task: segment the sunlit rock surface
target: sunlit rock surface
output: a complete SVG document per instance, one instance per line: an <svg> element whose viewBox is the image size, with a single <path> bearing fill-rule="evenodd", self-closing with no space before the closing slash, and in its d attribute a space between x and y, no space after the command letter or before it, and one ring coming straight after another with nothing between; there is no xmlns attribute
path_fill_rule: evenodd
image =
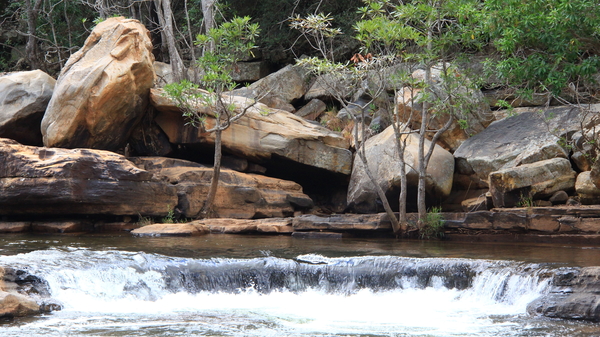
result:
<svg viewBox="0 0 600 337"><path fill-rule="evenodd" d="M0 138L0 157L2 161L0 168L0 214L48 214L69 215L86 214L141 215L164 216L169 210L167 205L177 205L177 193L176 188L157 179L149 172L137 167L121 155L103 150L46 148L21 145L14 141Z"/></svg>
<svg viewBox="0 0 600 337"><path fill-rule="evenodd" d="M149 90L153 86L155 75L153 65L152 43L149 32L138 20L119 18L108 18L96 26L82 48L70 57L59 76L54 93L42 122L41 128L45 146L74 148L79 147L115 150L123 146L130 134L133 127L139 122L146 110Z"/></svg>
<svg viewBox="0 0 600 337"><path fill-rule="evenodd" d="M343 174L350 174L352 162L352 153L348 150L349 144L340 134L309 122L302 118L281 110L270 109L261 103L257 103L247 111L243 117L233 123L222 134L222 145L225 150L242 157L259 161L265 161L274 156L282 157L295 162ZM165 96L161 89L151 89L151 102L160 112L156 119L157 123L167 135L172 144L214 144L214 133L206 133L187 124L176 104ZM249 105L252 101L244 97L228 96L225 101L230 100L239 109ZM206 107L197 107L207 113L206 123L208 128L214 126L213 112Z"/></svg>
<svg viewBox="0 0 600 337"><path fill-rule="evenodd" d="M40 124L45 111L52 96L56 80L49 75L40 70L11 73L0 77L0 137L13 139L19 142L29 145L42 145L42 137L40 129Z"/></svg>

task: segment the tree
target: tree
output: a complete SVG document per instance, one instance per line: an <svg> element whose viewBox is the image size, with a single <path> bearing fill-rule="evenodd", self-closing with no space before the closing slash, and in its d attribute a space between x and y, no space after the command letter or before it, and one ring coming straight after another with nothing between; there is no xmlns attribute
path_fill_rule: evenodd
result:
<svg viewBox="0 0 600 337"><path fill-rule="evenodd" d="M372 99L366 105L374 103L385 105L389 102L385 88L393 88L395 97L404 85L420 91L418 96L411 94L411 101L418 101L423 105L420 111L386 107L388 111L393 111L391 118L395 134L398 157L401 164L401 191L399 197L399 219L392 212L384 192L376 183L373 174L369 171L362 143L365 139L364 132L364 115L355 131L357 153L386 211L392 220L393 230L397 234L407 226L406 214L407 188L404 153L408 134L419 134L418 167L414 168L418 173L418 192L417 201L419 216L418 227L423 228L427 217L426 192L427 170L436 142L457 118L461 118L457 108L468 108L463 100L469 93L457 89L458 82L455 68L447 63L452 57L448 46L457 41L463 32L460 22L474 13L477 7L475 1L466 0L453 2L435 1L414 1L407 3L384 0L363 0L365 6L359 9L364 18L355 24L356 38L361 42L363 55L357 54L359 61L356 65L336 63L333 59L331 38L341 33L331 28L331 18L323 15L312 15L304 19L297 17L292 19L292 27L299 29L304 36L311 40L311 45L322 54L322 58L306 58L297 62L308 67L318 74L329 73L328 89L344 108L354 104L334 81L344 78L354 78L356 88L366 88L361 91ZM418 62L426 72L420 81L396 70L391 66L407 61ZM434 86L431 70L438 64L437 76L444 81L442 88ZM432 128L431 122L438 120L438 127ZM418 125L417 129L409 128L411 124ZM363 114L366 106L358 107ZM431 145L427 146L426 138L431 140ZM356 115L350 114L357 121Z"/></svg>
<svg viewBox="0 0 600 337"><path fill-rule="evenodd" d="M236 63L248 55L255 46L254 42L259 33L259 25L250 23L250 17L236 17L229 22L223 23L220 27L212 29L205 34L199 34L195 42L201 46L214 45L214 50L207 50L196 62L201 74L200 83L205 90L201 90L199 85L186 81L168 85L164 88L167 95L176 102L191 125L200 128L205 132L215 133L213 176L212 174L210 189L200 215L204 217L210 216L215 196L217 191L221 165L221 133L241 117L255 104L256 100L244 104L240 107L235 104L233 96L229 92L234 89L236 85L231 76ZM214 124L209 124L209 117L214 120Z"/></svg>

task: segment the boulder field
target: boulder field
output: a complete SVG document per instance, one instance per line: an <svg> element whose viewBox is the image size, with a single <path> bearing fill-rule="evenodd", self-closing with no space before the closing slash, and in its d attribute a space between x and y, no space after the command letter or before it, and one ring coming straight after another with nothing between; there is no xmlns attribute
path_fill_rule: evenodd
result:
<svg viewBox="0 0 600 337"><path fill-rule="evenodd" d="M136 236L197 236L211 233L291 235L301 237L392 236L389 216L381 213L374 183L380 186L391 200L398 199L401 165L405 165L410 199L417 185L418 136L410 131L401 138L407 145L404 164L398 158L393 130L382 109L368 112L364 146L357 150L344 129L352 130L352 123L332 127L328 103L335 101L326 89L331 79L326 76L312 77L301 68L289 65L243 88L223 94L234 109L250 108L222 134L223 164L211 219L197 219L211 182L214 135L188 125L176 104L165 95L162 86L173 78L165 64L155 62L148 30L136 20L111 17L96 26L82 48L70 58L56 80L39 70L0 75L0 233L33 232L69 233L126 229ZM490 105L497 94L476 89L458 114L465 125L453 120L449 131L437 141L427 170L426 187L428 206L442 206L443 231L449 239L485 239L488 234L507 241L573 242L600 243L600 162L591 156L597 120L591 117L600 110L600 105L532 107L492 112ZM553 292L531 305L528 311L554 317L599 320L596 291L582 285L598 279L598 269L584 269L555 276ZM3 270L5 284L0 284L0 316L20 316L43 312L48 306L34 301L5 282L26 282ZM403 112L420 112L421 89L402 86L390 87L386 101ZM456 89L461 96L471 92L472 82L457 70L462 84ZM443 99L443 79L434 70L436 94ZM215 114L205 106L196 107L205 113L207 126L214 124ZM336 116L338 123L351 115L365 112L346 109ZM365 151L366 167L356 155L356 150ZM422 121L413 120L404 125L415 130ZM424 76L422 70L410 69L414 79ZM514 105L536 104L528 101L513 100ZM366 175L365 167L375 174L373 181ZM342 83L337 83L341 90L352 91ZM410 222L417 222L415 213L409 215ZM439 120L437 128L448 120Z"/></svg>
<svg viewBox="0 0 600 337"><path fill-rule="evenodd" d="M148 30L136 20L111 17L95 27L84 46L69 59L56 81L41 71L13 73L0 76L4 97L0 104L0 211L5 220L0 231L41 230L40 219L49 216L48 224L63 221L64 225L45 226L50 231L73 231L100 228L95 220L129 223L115 228L134 228L134 219L166 217L194 219L200 212L210 183L214 135L189 125L176 105L161 88L173 78L167 64L155 62ZM313 77L300 67L289 65L245 87L222 95L232 108L248 112L222 133L222 146L225 156L213 215L218 218L237 219L285 218L303 214L324 215L349 212L372 214L382 210L373 184L379 185L397 208L400 164L406 167L410 205L414 205L414 191L417 185L418 135L409 132L400 139L407 144L404 165L398 159L393 130L380 109L364 120L369 131L364 134L366 141L362 148L374 180L370 179L348 135L323 127L331 121L318 120L333 98L322 85L331 82L325 77ZM461 80L456 92L463 96L472 93L458 109L463 125L454 120L448 133L439 138L427 169L426 190L428 203L449 213L510 207L595 204L600 195L600 165L589 156L596 120L592 117L600 106L552 106L548 108L521 108L492 113L483 93L457 68L454 76ZM387 99L398 110L420 116L422 90L399 84ZM438 65L433 68L434 93L444 99L444 82ZM383 72L392 74L396 68L410 71L415 80L424 77L422 69L400 64ZM207 126L214 124L215 114L206 106L195 107L205 115ZM406 121L407 129L419 127L419 120ZM363 111L346 110L339 118Z"/></svg>

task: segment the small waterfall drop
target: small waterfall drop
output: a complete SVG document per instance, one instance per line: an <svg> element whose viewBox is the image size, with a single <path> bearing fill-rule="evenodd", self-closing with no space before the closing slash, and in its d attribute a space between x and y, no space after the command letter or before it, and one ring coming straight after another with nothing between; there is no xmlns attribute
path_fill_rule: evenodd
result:
<svg viewBox="0 0 600 337"><path fill-rule="evenodd" d="M518 335L515 321L525 314L527 304L548 290L552 271L540 265L506 261L375 256L332 258L312 254L286 259L269 256L259 258L241 259L214 258L208 259L177 258L153 254L118 251L95 251L84 249L51 249L12 256L0 256L0 264L16 266L46 281L53 299L63 305L63 310L55 312L45 321L44 326L54 326L68 320L84 331L107 328L114 321L112 328L141 325L149 329L155 324L169 327L175 321L194 322L183 332L171 335L200 334L220 336L328 336L332 335L357 336L411 336Z"/></svg>

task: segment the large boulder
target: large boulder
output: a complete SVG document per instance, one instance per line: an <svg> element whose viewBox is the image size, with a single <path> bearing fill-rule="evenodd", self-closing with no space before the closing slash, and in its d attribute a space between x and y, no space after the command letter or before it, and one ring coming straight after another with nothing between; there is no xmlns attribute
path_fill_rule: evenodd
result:
<svg viewBox="0 0 600 337"><path fill-rule="evenodd" d="M0 77L0 137L13 139L19 142L30 145L42 145L42 136L40 130L40 124L52 95L56 81L52 77L40 70L11 73Z"/></svg>
<svg viewBox="0 0 600 337"><path fill-rule="evenodd" d="M155 76L153 65L152 43L148 31L139 21L120 17L107 19L96 26L82 48L70 58L59 76L54 93L42 122L42 133L45 146L74 148L79 147L115 150L125 145L133 127L139 122L146 110L149 90L153 84Z"/></svg>
<svg viewBox="0 0 600 337"><path fill-rule="evenodd" d="M495 207L512 207L524 202L527 203L527 199L534 200L552 196L555 192L563 190L574 190L576 174L572 168L569 160L564 158L554 158L529 164L524 164L518 167L506 168L489 174L489 180L490 192Z"/></svg>
<svg viewBox="0 0 600 337"><path fill-rule="evenodd" d="M521 165L554 158L568 158L568 152L559 143L561 137L567 138L580 128L580 114L578 109L570 107L555 107L540 113L540 109L535 109L494 122L483 131L466 140L454 153L457 163L456 167L459 174L471 176L479 180L483 185L487 185L489 173Z"/></svg>
<svg viewBox="0 0 600 337"><path fill-rule="evenodd" d="M400 163L396 148L395 134L392 125L381 133L369 139L364 143L368 166L378 184L389 197L397 197L400 186ZM452 187L454 167L454 159L451 153L436 145L427 169L426 190L429 197L439 200L446 198L450 194ZM377 211L378 198L375 187L367 175L361 160L357 154L355 158L347 196L348 206L358 212L369 213ZM406 172L409 188L415 188L418 183L418 173L415 169L418 165L418 136L414 134L404 135L407 144L404 156L406 164ZM432 142L426 141L426 150Z"/></svg>
<svg viewBox="0 0 600 337"><path fill-rule="evenodd" d="M0 214L6 215L17 214L33 215L40 214L68 215L87 214L96 214L165 216L169 210L169 205L174 206L178 202L176 188L157 179L150 172L140 169L121 155L102 150L46 148L21 145L14 141L0 138L0 157L2 161L0 168Z"/></svg>
<svg viewBox="0 0 600 337"><path fill-rule="evenodd" d="M218 188L213 207L214 216L222 218L239 218L243 219L290 216L296 211L308 209L313 206L312 200L302 192L302 188L299 184L289 181L252 174L248 174L226 169L221 169ZM189 161L157 157L140 157L132 159L138 166L152 172L176 188L179 196L179 203L173 206L185 217L196 217L202 208L209 190L213 169Z"/></svg>
<svg viewBox="0 0 600 337"><path fill-rule="evenodd" d="M234 90L234 95L247 97L252 99L257 98L262 103L272 108L282 109L283 105L294 107L289 104L303 97L307 89L307 74L301 68L289 65L265 77L244 88ZM287 108L282 110L290 111Z"/></svg>
<svg viewBox="0 0 600 337"><path fill-rule="evenodd" d="M579 197L580 202L583 204L596 204L600 203L600 189L596 186L591 177L591 171L586 171L580 173L577 177L575 187L576 192Z"/></svg>
<svg viewBox="0 0 600 337"><path fill-rule="evenodd" d="M441 135L437 143L453 152L469 137L482 131L493 121L494 117L480 90L473 89L468 78L454 69L449 69L453 77L458 77L462 84L451 83L452 99L448 93L441 66L432 67L432 78L433 84L431 88L435 99L442 101L454 99L454 104L458 103L454 110L454 117L449 129ZM422 123L421 114L423 108L424 90L404 86L396 95L396 102L399 119L403 122L411 124L413 129L418 129ZM441 129L451 117L448 113L440 113L433 108L428 114L428 129ZM425 70L419 69L412 73L412 77L421 81L425 81Z"/></svg>
<svg viewBox="0 0 600 337"><path fill-rule="evenodd" d="M351 173L352 153L348 150L349 144L340 134L309 122L293 114L280 110L271 109L261 103L257 103L248 109L245 115L233 123L222 134L222 146L226 151L242 157L260 162L269 159L273 156L279 156L300 163L338 173L347 174ZM166 96L161 89L151 89L151 102L159 112L155 120L167 135L172 144L214 144L214 134L204 132L187 124L176 104ZM252 100L242 97L234 96L226 96L225 100L230 100L239 110L251 104ZM206 114L206 123L209 128L214 124L213 112L206 106L199 106L198 110Z"/></svg>

